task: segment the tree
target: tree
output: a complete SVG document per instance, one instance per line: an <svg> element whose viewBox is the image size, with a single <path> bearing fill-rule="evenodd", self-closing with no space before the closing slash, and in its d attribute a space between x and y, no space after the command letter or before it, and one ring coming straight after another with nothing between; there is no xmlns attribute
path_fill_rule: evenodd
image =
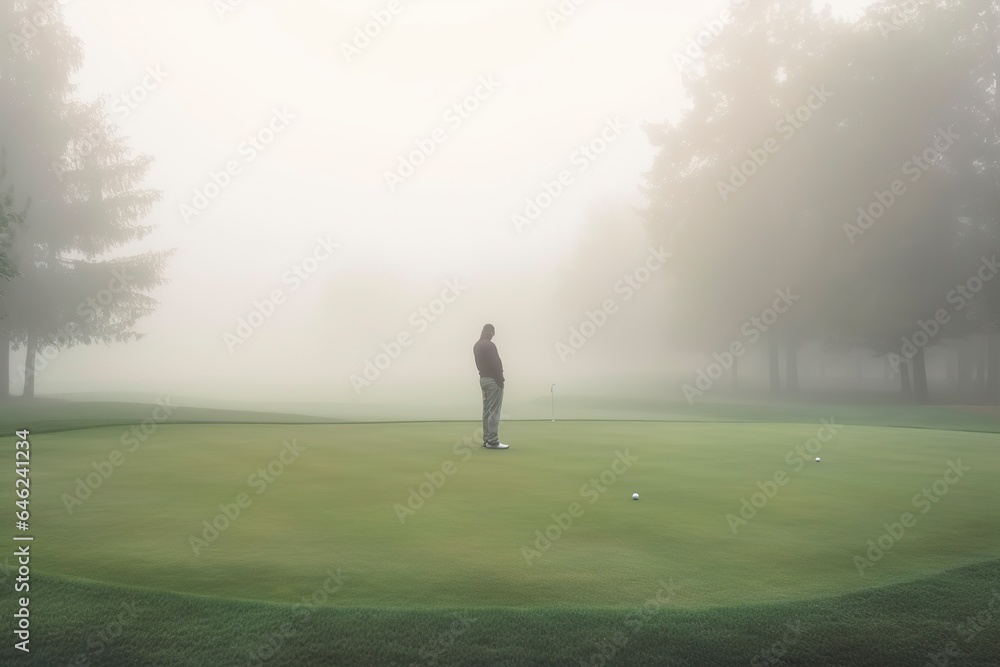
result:
<svg viewBox="0 0 1000 667"><path fill-rule="evenodd" d="M6 190L0 190L0 286L16 278L20 275L15 262L9 255L13 237L23 223L29 201L23 209L17 206L14 188L11 184ZM0 375L5 381L0 384L0 398L5 398L9 396L9 384L6 380L9 376L9 344L7 349L0 350ZM7 176L6 161L6 152L0 149L0 188L3 186ZM4 325L0 320L0 328ZM0 293L0 300L4 295Z"/></svg>
<svg viewBox="0 0 1000 667"><path fill-rule="evenodd" d="M34 394L37 352L53 345L57 349L83 344L122 342L138 339L135 323L156 305L147 291L161 283L167 252L122 253L128 245L147 236L153 229L140 223L160 195L155 191L137 188L152 162L149 157L133 155L111 124L101 102L85 103L76 100L70 78L82 63L80 43L63 24L60 7L53 5L40 15L30 3L15 3L13 12L2 14L22 40L12 40L14 51L7 56L1 84L9 94L0 113L0 140L11 152L21 188L34 195L34 204L12 249L22 273L10 280L3 310L2 340L25 347L24 394L28 398Z"/></svg>
<svg viewBox="0 0 1000 667"><path fill-rule="evenodd" d="M14 262L9 254L13 236L25 217L30 202L26 202L24 207L19 209L16 200L14 186L3 189L7 174L6 161L6 153L0 148L0 281L10 281L19 275Z"/></svg>
<svg viewBox="0 0 1000 667"><path fill-rule="evenodd" d="M809 314L813 308L806 296L817 284L809 266L814 250L808 233L811 211L796 187L803 177L803 159L814 162L814 156L804 155L793 145L817 130L798 119L796 113L814 114L832 101L822 89L811 63L824 62L824 53L844 26L806 6L771 2L752 5L707 48L703 63L683 75L691 103L678 120L647 127L648 138L659 151L643 186L649 203L644 212L654 243L672 237L675 250L673 273L677 286L672 300L682 319L675 324L690 338L719 349L738 341L751 345L757 338L746 340L745 325L770 307L778 290L794 290L799 301L776 322L755 330L768 340L772 392L780 389L778 356L785 345L792 388L797 385L796 349L800 340L809 334Z"/></svg>
<svg viewBox="0 0 1000 667"><path fill-rule="evenodd" d="M772 391L779 389L778 356L784 346L789 389L796 387L798 344L811 338L868 347L880 354L900 354L902 340L914 336L920 322L942 307L949 286L971 269L960 238L972 221L984 230L996 230L995 217L984 215L983 169L996 155L995 79L983 76L985 63L995 64L996 41L990 42L980 12L955 1L927 7L900 26L898 2L877 4L864 21L848 26L805 8L759 4L711 45L702 69L686 78L692 105L677 122L651 128L650 139L660 150L646 183L650 231L655 237L682 228L675 265L682 290L677 297L700 336L716 326L733 326L761 307L774 287L788 285L798 292L802 300L768 332ZM917 400L929 400L923 349L935 339L915 346L902 372L904 392L911 387ZM973 138L960 146L951 129ZM805 91L812 91L807 110L801 106ZM887 40L884 25L893 25Z"/></svg>

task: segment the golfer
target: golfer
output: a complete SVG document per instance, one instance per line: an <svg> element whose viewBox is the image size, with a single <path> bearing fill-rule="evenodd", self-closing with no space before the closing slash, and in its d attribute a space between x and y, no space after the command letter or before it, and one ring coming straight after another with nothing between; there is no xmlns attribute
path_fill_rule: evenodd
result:
<svg viewBox="0 0 1000 667"><path fill-rule="evenodd" d="M491 449L507 449L508 445L499 442L498 429L503 396L504 380L502 363L496 346L492 341L496 331L492 324L487 324L483 327L480 339L475 344L473 350L477 368L479 372L483 403L483 447Z"/></svg>

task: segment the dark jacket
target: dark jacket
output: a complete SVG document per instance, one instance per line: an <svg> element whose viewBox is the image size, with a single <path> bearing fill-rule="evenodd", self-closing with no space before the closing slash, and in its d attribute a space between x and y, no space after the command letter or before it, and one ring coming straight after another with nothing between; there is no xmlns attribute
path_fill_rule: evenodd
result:
<svg viewBox="0 0 1000 667"><path fill-rule="evenodd" d="M475 343L473 350L477 368L481 377L488 377L494 379L501 388L504 386L504 380L502 363L496 345L488 338L484 336L480 340Z"/></svg>

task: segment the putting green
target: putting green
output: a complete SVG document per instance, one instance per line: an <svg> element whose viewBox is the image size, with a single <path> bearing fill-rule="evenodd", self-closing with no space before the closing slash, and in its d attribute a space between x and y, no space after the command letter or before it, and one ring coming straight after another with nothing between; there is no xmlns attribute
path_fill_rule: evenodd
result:
<svg viewBox="0 0 1000 667"><path fill-rule="evenodd" d="M32 435L32 524L36 537L33 566L37 571L162 590L289 602L311 593L338 571L344 582L328 604L409 608L488 607L627 607L655 595L664 583L675 583L674 604L693 608L820 597L921 578L947 569L1000 556L1000 460L996 434L858 426L842 426L819 450L823 462L795 462L796 451L817 435L820 424L605 422L516 422L503 425L502 438L513 447L505 453L478 448L474 423L290 425L163 424L143 442L121 439L127 428L111 427ZM95 483L117 449L120 464L68 512L67 502L89 478ZM880 537L887 550L860 575L858 561ZM908 511L914 520L898 539L882 537ZM757 513L732 529L744 498ZM239 517L226 519L220 504L232 514L242 498ZM913 502L926 488L937 500ZM961 478L949 471L949 461L962 466ZM281 443L294 440L301 450L294 454ZM205 521L222 528L214 538Z"/></svg>

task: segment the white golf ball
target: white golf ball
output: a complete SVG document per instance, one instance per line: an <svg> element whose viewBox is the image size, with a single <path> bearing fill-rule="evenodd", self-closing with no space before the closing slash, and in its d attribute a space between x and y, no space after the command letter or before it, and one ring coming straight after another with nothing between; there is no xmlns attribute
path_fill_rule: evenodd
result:
<svg viewBox="0 0 1000 667"><path fill-rule="evenodd" d="M818 462L822 461L821 460L820 457L816 457L815 461Z"/></svg>
<svg viewBox="0 0 1000 667"><path fill-rule="evenodd" d="M633 493L632 496L633 500L638 500L639 498L639 494L637 493Z"/></svg>

